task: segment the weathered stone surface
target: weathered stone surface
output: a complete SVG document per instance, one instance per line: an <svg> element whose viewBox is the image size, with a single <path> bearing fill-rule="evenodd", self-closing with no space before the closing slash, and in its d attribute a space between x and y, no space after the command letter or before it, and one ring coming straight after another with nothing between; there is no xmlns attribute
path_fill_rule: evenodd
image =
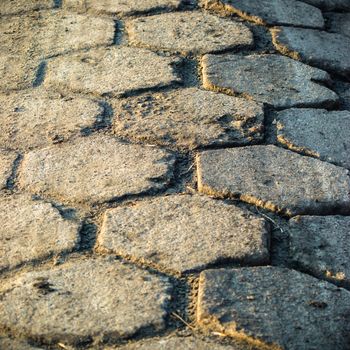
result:
<svg viewBox="0 0 350 350"><path fill-rule="evenodd" d="M234 197L261 207L288 215L322 213L327 213L337 210L349 213L350 209L350 199L349 195L350 185L349 171L331 164L309 157L305 157L284 149L273 146L253 146L240 148L226 149L201 152L197 157L198 187L200 192L220 196Z"/></svg>
<svg viewBox="0 0 350 350"><path fill-rule="evenodd" d="M208 270L201 273L199 283L197 318L198 322L204 327L240 339L244 339L268 349L308 350L321 349L332 349L347 350L349 345L350 319L350 293L327 282L322 282L313 277L291 270L274 267L257 267L253 268Z"/></svg>
<svg viewBox="0 0 350 350"><path fill-rule="evenodd" d="M284 108L302 106L306 107L330 105L335 103L339 97L332 91L316 82L327 82L331 79L328 74L320 69L314 68L286 57L277 55L252 55L243 57L236 55L205 55L202 60L203 74L203 83L205 88L212 90L217 90L229 93L237 93L251 96L254 100L272 105L278 108Z"/></svg>
<svg viewBox="0 0 350 350"><path fill-rule="evenodd" d="M115 116L114 123L114 130L117 135L134 139L165 145L175 144L181 147L193 148L212 145L228 144L241 145L259 141L263 138L263 130L264 112L262 106L252 101L193 88L187 88L174 91L142 95L121 100L114 100L112 104Z"/></svg>
<svg viewBox="0 0 350 350"><path fill-rule="evenodd" d="M50 204L39 200L33 200L27 195L0 198L0 271L4 269L12 268L23 263L48 256L54 253L59 253L63 251L70 251L77 246L79 239L79 229L80 225L77 221L67 220L62 217L57 209Z"/></svg>
<svg viewBox="0 0 350 350"><path fill-rule="evenodd" d="M33 337L39 337L46 342L62 341L66 344L82 342L97 336L102 338L106 335L110 339L118 339L130 337L142 329L153 329L159 331L165 326L166 306L170 297L168 293L170 285L166 277L159 277L141 269L109 259L96 258L88 260L76 261L46 270L25 273L16 279L10 280L1 287L0 325L9 329L14 332Z"/></svg>
<svg viewBox="0 0 350 350"><path fill-rule="evenodd" d="M74 9L78 11L85 11L102 14L129 15L148 12L151 11L165 9L171 10L172 9L176 9L181 5L181 0L126 0L128 1L122 0L63 0L63 8L70 9Z"/></svg>
<svg viewBox="0 0 350 350"><path fill-rule="evenodd" d="M340 216L298 216L290 220L290 256L293 262L300 268L309 272L319 278L323 278L341 286L350 287L350 259L349 261L350 247L349 239L350 231L350 217Z"/></svg>
<svg viewBox="0 0 350 350"><path fill-rule="evenodd" d="M169 180L174 159L168 152L157 148L134 145L124 144L111 137L99 135L93 137L85 137L74 140L74 142L30 152L24 156L21 166L19 181L21 187L26 189L33 193L41 193L47 196L51 196L67 202L85 202L90 203L103 202L128 195L142 193L163 188Z"/></svg>
<svg viewBox="0 0 350 350"><path fill-rule="evenodd" d="M250 264L260 264L267 263L269 259L269 232L265 221L240 208L207 198L198 196L178 195L157 198L149 201L138 203L134 206L111 209L105 213L101 232L98 238L98 245L101 250L148 261L178 272L185 272L202 269L211 264L224 260L230 260Z"/></svg>
<svg viewBox="0 0 350 350"><path fill-rule="evenodd" d="M7 181L11 175L13 165L17 157L17 154L12 152L5 151L0 149L0 190L6 187Z"/></svg>
<svg viewBox="0 0 350 350"><path fill-rule="evenodd" d="M328 31L341 34L350 37L350 13L338 13L334 12L334 13L331 12L326 14Z"/></svg>
<svg viewBox="0 0 350 350"><path fill-rule="evenodd" d="M55 1L53 0L18 0L14 1L12 0L1 0L0 5L0 15L9 15L21 13L29 11L46 9L50 9L55 7Z"/></svg>
<svg viewBox="0 0 350 350"><path fill-rule="evenodd" d="M302 1L311 5L316 6L324 10L350 10L350 4L348 0L304 0Z"/></svg>
<svg viewBox="0 0 350 350"><path fill-rule="evenodd" d="M35 346L32 346L25 342L20 341L13 339L2 337L0 337L0 349L9 350L42 350L42 348L39 348Z"/></svg>
<svg viewBox="0 0 350 350"><path fill-rule="evenodd" d="M304 3L304 2L292 0L201 0L205 8L215 10L222 10L239 15L245 19L261 24L274 25L289 25L318 28L322 28L324 24L322 13L319 9Z"/></svg>
<svg viewBox="0 0 350 350"><path fill-rule="evenodd" d="M277 120L277 138L280 143L295 151L304 153L350 169L350 156L349 152L350 146L350 111L329 111L322 109L289 109L278 113Z"/></svg>
<svg viewBox="0 0 350 350"><path fill-rule="evenodd" d="M310 29L285 27L277 27L272 32L274 46L282 53L292 57L293 58L299 58L303 61L321 68L327 70L350 77L350 58L349 54L350 38L347 37L340 34Z"/></svg>
<svg viewBox="0 0 350 350"><path fill-rule="evenodd" d="M0 95L0 116L1 120L0 129L0 147L12 149L26 150L31 148L48 146L53 143L68 139L73 135L79 134L84 129L93 127L100 117L104 109L92 100L78 97L68 98L62 98L59 94L49 93L43 90L33 90L29 92L14 93L7 95Z"/></svg>
<svg viewBox="0 0 350 350"><path fill-rule="evenodd" d="M66 89L78 92L86 92L96 94L100 94L118 95L135 90L166 86L172 83L180 80L174 73L172 66L176 61L172 58L159 56L151 51L140 49L125 47L111 48L91 50L89 52L74 54L56 58L49 62L45 83L46 86L52 86L61 89Z"/></svg>
<svg viewBox="0 0 350 350"><path fill-rule="evenodd" d="M184 54L201 54L211 52L218 52L226 49L251 46L254 42L253 35L249 28L241 23L225 19L202 12L177 12L138 18L129 21L126 26L129 36L129 42L133 45L162 50L180 52Z"/></svg>

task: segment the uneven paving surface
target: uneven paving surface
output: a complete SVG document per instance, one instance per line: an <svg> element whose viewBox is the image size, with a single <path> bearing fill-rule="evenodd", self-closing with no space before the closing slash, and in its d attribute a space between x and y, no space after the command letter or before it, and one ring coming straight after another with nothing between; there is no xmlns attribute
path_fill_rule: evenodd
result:
<svg viewBox="0 0 350 350"><path fill-rule="evenodd" d="M176 350L350 350L350 60L350 1L344 0L0 0L0 350Z"/></svg>

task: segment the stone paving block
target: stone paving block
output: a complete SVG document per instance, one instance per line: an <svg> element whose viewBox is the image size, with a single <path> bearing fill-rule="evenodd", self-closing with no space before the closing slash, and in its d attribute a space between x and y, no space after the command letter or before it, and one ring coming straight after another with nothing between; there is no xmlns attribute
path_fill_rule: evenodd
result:
<svg viewBox="0 0 350 350"><path fill-rule="evenodd" d="M41 339L46 343L52 343L59 342L75 344L84 342L96 337L100 339L107 338L116 340L129 337L144 329L159 331L165 327L166 308L169 300L170 285L167 278L155 275L130 265L104 258L92 258L88 260L78 260L45 270L25 273L9 281L1 287L0 326L5 327L14 333Z"/></svg>
<svg viewBox="0 0 350 350"><path fill-rule="evenodd" d="M300 1L290 0L202 0L203 6L207 9L222 11L223 10L229 13L237 14L243 18L260 24L275 25L287 25L318 28L323 28L324 24L322 13L319 9Z"/></svg>
<svg viewBox="0 0 350 350"><path fill-rule="evenodd" d="M222 261L229 260L247 264L261 264L269 262L269 230L265 221L249 212L228 204L211 199L199 196L177 195L158 198L144 202L137 203L133 206L110 209L104 215L101 232L98 238L98 248L103 251L112 252L122 256L129 256L149 262L177 272L185 272L202 269L209 265Z"/></svg>
<svg viewBox="0 0 350 350"><path fill-rule="evenodd" d="M324 10L329 10L327 11L336 10L350 10L350 4L349 0L304 0L302 1L311 5L316 6Z"/></svg>
<svg viewBox="0 0 350 350"><path fill-rule="evenodd" d="M168 57L162 57L150 51L141 49L125 47L96 49L88 52L74 54L56 58L49 62L46 76L44 82L46 86L66 90L71 90L75 92L82 92L103 95L112 95L117 96L131 91L168 86L175 82L179 82L181 80L174 74L173 65L178 60Z"/></svg>
<svg viewBox="0 0 350 350"><path fill-rule="evenodd" d="M349 241L350 229L350 217L340 216L298 216L290 220L290 255L292 262L302 269L310 273L319 278L328 280L338 285L350 288L350 245Z"/></svg>
<svg viewBox="0 0 350 350"><path fill-rule="evenodd" d="M100 119L103 112L103 108L98 103L88 99L79 97L61 97L61 95L53 93L48 93L44 90L32 90L28 91L15 93L4 95L0 95L0 116L1 120L0 129L0 147L11 149L23 150L48 146L53 143L69 139L73 135L79 134L82 130L93 127L96 122Z"/></svg>
<svg viewBox="0 0 350 350"><path fill-rule="evenodd" d="M19 183L21 187L35 194L41 194L56 198L63 202L73 202L94 204L103 202L129 195L145 193L149 191L159 190L164 188L172 175L172 166L175 160L167 151L152 147L120 143L115 138L101 135L90 137L85 137L77 139L72 142L27 153L22 161L19 178Z"/></svg>
<svg viewBox="0 0 350 350"><path fill-rule="evenodd" d="M288 109L278 113L277 120L277 138L279 142L292 150L310 155L346 168L350 168L350 156L349 152L350 146L350 111L329 111L322 109Z"/></svg>
<svg viewBox="0 0 350 350"><path fill-rule="evenodd" d="M168 10L174 10L178 8L181 4L181 0L126 0L63 0L63 8L67 9L80 11L82 12L86 11L95 13L99 14L122 15L130 15L165 9Z"/></svg>
<svg viewBox="0 0 350 350"><path fill-rule="evenodd" d="M324 71L280 55L253 55L247 56L229 55L205 55L202 60L203 76L203 84L206 89L225 92L231 94L237 93L250 97L259 102L263 102L278 108L328 106L333 104L338 100L338 96L331 90L321 85L320 82L325 83L330 81L329 75Z"/></svg>
<svg viewBox="0 0 350 350"><path fill-rule="evenodd" d="M313 277L296 271L275 267L256 267L252 268L208 270L201 273L199 283L197 315L197 319L201 326L212 331L219 332L238 339L244 339L265 349L275 350L279 349L298 350L332 349L347 350L349 345L350 323L350 293L327 282L323 282Z"/></svg>
<svg viewBox="0 0 350 350"><path fill-rule="evenodd" d="M293 58L298 58L307 63L342 75L346 77L350 77L350 58L349 54L350 38L340 34L310 29L285 27L279 27L272 30L273 43L277 50L284 54L292 57Z"/></svg>
<svg viewBox="0 0 350 350"><path fill-rule="evenodd" d="M74 220L67 220L63 218L57 209L50 204L40 200L32 200L30 196L26 195L17 195L0 199L0 271L18 266L23 263L42 258L59 253L73 250L79 244L79 233L80 225L78 221Z"/></svg>
<svg viewBox="0 0 350 350"><path fill-rule="evenodd" d="M325 14L325 15L327 19L327 25L328 31L341 34L350 37L350 13L342 13L330 12Z"/></svg>
<svg viewBox="0 0 350 350"><path fill-rule="evenodd" d="M23 341L18 341L18 340L5 337L0 337L0 349L7 350L42 350L44 349L34 346L32 346L27 343Z"/></svg>
<svg viewBox="0 0 350 350"><path fill-rule="evenodd" d="M252 101L194 88L186 88L178 90L143 95L126 99L111 101L115 116L114 123L114 130L117 135L143 141L165 145L175 145L188 148L227 144L240 145L261 141L263 137L263 130L264 112L262 106Z"/></svg>
<svg viewBox="0 0 350 350"><path fill-rule="evenodd" d="M244 201L258 206L290 216L301 214L318 214L330 213L337 210L348 214L350 210L350 184L349 171L340 167L309 157L305 157L290 151L270 145L271 146L256 146L206 151L200 153L197 157L198 187L200 192L221 197L228 197L239 198Z"/></svg>
<svg viewBox="0 0 350 350"><path fill-rule="evenodd" d="M133 19L127 22L126 27L129 37L129 43L133 45L162 50L179 52L183 54L200 54L225 50L252 46L254 42L253 35L249 28L241 23L211 15L206 13L194 11L196 12L185 12L169 13Z"/></svg>
<svg viewBox="0 0 350 350"><path fill-rule="evenodd" d="M1 0L0 5L0 15L10 15L22 13L24 12L36 10L51 9L55 7L55 1L53 0Z"/></svg>
<svg viewBox="0 0 350 350"><path fill-rule="evenodd" d="M17 157L17 154L13 152L10 152L3 150L0 149L0 190L5 188L7 184L7 182L12 173L12 169L15 161Z"/></svg>

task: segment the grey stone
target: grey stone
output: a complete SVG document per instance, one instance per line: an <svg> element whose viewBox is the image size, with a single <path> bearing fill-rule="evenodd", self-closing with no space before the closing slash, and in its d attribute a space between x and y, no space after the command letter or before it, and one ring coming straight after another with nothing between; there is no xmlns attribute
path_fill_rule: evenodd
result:
<svg viewBox="0 0 350 350"><path fill-rule="evenodd" d="M316 6L324 10L350 10L350 4L349 0L304 0L302 1L311 5Z"/></svg>
<svg viewBox="0 0 350 350"><path fill-rule="evenodd" d="M265 349L311 350L320 349L330 349L347 350L349 345L350 323L350 293L327 282L320 281L315 278L296 271L275 267L256 267L254 268L208 270L201 273L199 281L197 320L202 327L239 339L243 339Z"/></svg>
<svg viewBox="0 0 350 350"><path fill-rule="evenodd" d="M176 62L176 58L162 57L152 52L147 50L125 47L114 47L116 48L97 49L87 52L74 54L56 58L49 62L47 72L44 83L46 87L52 87L64 90L71 90L75 92L83 92L97 94L120 95L135 90L167 86L180 80L174 73L172 65Z"/></svg>
<svg viewBox="0 0 350 350"><path fill-rule="evenodd" d="M169 292L170 286L167 278L154 275L130 265L104 258L87 259L70 262L50 269L24 273L18 277L9 280L1 286L0 327L5 327L15 333L41 339L46 343L60 342L75 344L83 342L96 337L102 339L106 337L116 340L129 337L144 329L162 330L165 326L166 307L170 298Z"/></svg>
<svg viewBox="0 0 350 350"><path fill-rule="evenodd" d="M201 152L197 157L198 187L200 192L221 197L228 197L239 198L244 201L274 211L290 216L298 214L321 214L328 213L338 210L344 213L350 213L350 199L349 195L350 185L349 171L331 164L309 157L305 157L284 149L273 146L252 146L247 147L207 151Z"/></svg>
<svg viewBox="0 0 350 350"><path fill-rule="evenodd" d="M50 204L40 200L32 200L28 195L18 195L0 199L0 271L6 269L15 267L23 263L52 255L57 253L70 251L78 245L79 241L79 230L80 226L79 222L65 219L60 215L59 211Z"/></svg>
<svg viewBox="0 0 350 350"><path fill-rule="evenodd" d="M101 232L98 238L98 246L100 250L115 253L122 256L130 256L135 259L143 260L177 272L185 272L202 269L209 265L222 261L229 260L247 264L261 264L269 262L269 231L265 221L238 207L200 196L177 195L157 198L149 201L137 203L133 206L110 209L104 215Z"/></svg>
<svg viewBox="0 0 350 350"><path fill-rule="evenodd" d="M290 220L290 255L292 262L302 269L305 270L319 278L325 279L338 285L350 288L350 246L349 242L350 230L350 217L338 216L298 216Z"/></svg>
<svg viewBox="0 0 350 350"><path fill-rule="evenodd" d="M350 37L350 13L338 13L334 12L334 13L329 12L331 13L326 13L328 31L341 34Z"/></svg>
<svg viewBox="0 0 350 350"><path fill-rule="evenodd" d="M18 155L15 153L2 150L0 150L0 190L5 188L7 184L7 182L10 177L12 173L12 169L15 161Z"/></svg>
<svg viewBox="0 0 350 350"><path fill-rule="evenodd" d="M13 339L6 337L0 337L0 349L7 350L42 350L42 348L37 348L39 347L29 345L29 344L23 341L18 341L20 340Z"/></svg>
<svg viewBox="0 0 350 350"><path fill-rule="evenodd" d="M126 0L128 1L122 0L63 0L63 8L83 12L87 11L99 14L122 15L130 15L164 9L169 10L173 10L178 8L181 4L181 0Z"/></svg>
<svg viewBox="0 0 350 350"><path fill-rule="evenodd" d="M4 95L0 95L0 116L1 120L0 129L0 147L11 149L23 150L48 146L53 143L62 141L68 139L74 135L79 134L82 130L93 127L101 117L104 109L95 102L86 98L76 97L67 97L63 98L60 94L50 93L44 90L38 89Z"/></svg>
<svg viewBox="0 0 350 350"><path fill-rule="evenodd" d="M318 28L323 28L324 24L322 13L319 9L304 3L304 2L292 0L201 0L206 9L216 10L236 14L247 20L255 22L259 24L276 25L288 25Z"/></svg>
<svg viewBox="0 0 350 350"><path fill-rule="evenodd" d="M338 100L338 96L331 90L319 84L319 82L325 83L330 81L329 75L320 69L314 68L286 57L277 55L253 55L247 56L229 55L205 55L202 60L203 76L203 84L206 89L225 92L231 94L237 93L274 106L277 108L300 107L329 106L333 104Z"/></svg>
<svg viewBox="0 0 350 350"><path fill-rule="evenodd" d="M50 9L55 7L55 1L53 0L15 0L17 1L9 0L1 0L0 5L0 15L10 15L36 10Z"/></svg>
<svg viewBox="0 0 350 350"><path fill-rule="evenodd" d="M27 153L22 161L19 178L19 186L33 193L53 197L63 202L73 202L94 204L107 201L129 195L145 193L151 190L158 190L164 188L172 174L173 157L166 151L156 148L125 144L119 142L113 137L98 135L94 137L85 137L77 139L72 142Z"/></svg>
<svg viewBox="0 0 350 350"><path fill-rule="evenodd" d="M242 145L261 141L263 137L263 130L264 112L262 106L252 101L193 88L187 88L173 91L148 94L121 100L113 100L112 104L115 116L114 121L114 130L117 135L143 141L165 145L176 145L182 147L193 148L205 146L225 144Z"/></svg>
<svg viewBox="0 0 350 350"><path fill-rule="evenodd" d="M284 54L296 59L300 59L310 64L345 76L349 78L350 76L350 58L349 54L350 38L340 34L310 29L285 27L279 27L272 30L273 43L277 50Z"/></svg>
<svg viewBox="0 0 350 350"><path fill-rule="evenodd" d="M169 13L133 19L127 22L126 27L129 37L129 43L133 45L162 50L179 52L183 54L201 54L211 52L223 51L221 50L253 46L254 41L252 32L244 24L205 13L204 12L183 12Z"/></svg>
<svg viewBox="0 0 350 350"><path fill-rule="evenodd" d="M321 109L288 109L278 113L277 120L277 136L278 142L292 150L316 157L343 167L350 168L350 156L349 152L350 146L350 111L329 111Z"/></svg>

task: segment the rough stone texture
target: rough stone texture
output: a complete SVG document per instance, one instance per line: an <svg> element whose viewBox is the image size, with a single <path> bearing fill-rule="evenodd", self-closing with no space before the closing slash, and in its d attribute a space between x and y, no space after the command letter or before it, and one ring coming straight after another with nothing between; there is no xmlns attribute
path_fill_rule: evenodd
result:
<svg viewBox="0 0 350 350"><path fill-rule="evenodd" d="M326 72L309 66L286 57L277 55L252 55L243 57L236 55L205 55L202 60L203 74L203 83L205 88L212 90L217 90L233 94L236 93L247 95L257 101L267 103L278 108L284 108L302 106L307 107L328 105L332 105L338 100L338 96L334 92L314 81L327 82L331 79Z"/></svg>
<svg viewBox="0 0 350 350"><path fill-rule="evenodd" d="M350 111L330 111L319 109L289 109L278 113L277 120L277 138L279 142L292 150L310 155L346 168L350 168L350 156L349 152L350 146Z"/></svg>
<svg viewBox="0 0 350 350"><path fill-rule="evenodd" d="M311 5L316 6L324 10L350 10L350 4L349 0L304 0L302 1Z"/></svg>
<svg viewBox="0 0 350 350"><path fill-rule="evenodd" d="M13 165L17 157L17 154L12 152L5 151L0 149L0 190L5 188L8 180L11 175Z"/></svg>
<svg viewBox="0 0 350 350"><path fill-rule="evenodd" d="M47 343L61 341L65 343L76 343L85 341L95 336L117 339L129 337L141 330L147 328L159 331L165 327L166 305L170 297L168 293L170 286L166 278L153 275L146 271L108 259L97 258L81 261L77 261L46 270L25 273L2 286L0 312L0 325L9 329L14 332L42 339Z"/></svg>
<svg viewBox="0 0 350 350"><path fill-rule="evenodd" d="M326 13L328 31L341 34L350 37L350 13L330 13Z"/></svg>
<svg viewBox="0 0 350 350"><path fill-rule="evenodd" d="M46 86L71 90L77 92L84 92L98 94L118 95L135 90L159 87L170 85L172 83L181 80L174 75L172 64L177 61L172 58L159 56L151 51L126 47L120 47L116 48L111 48L91 50L89 52L74 54L56 58L49 63L45 83Z"/></svg>
<svg viewBox="0 0 350 350"><path fill-rule="evenodd" d="M202 269L211 264L225 260L231 260L242 263L251 264L261 264L269 262L269 232L265 221L240 208L207 198L198 196L179 195L175 196L161 197L152 200L138 203L130 207L122 207L109 210L105 213L101 232L98 238L99 248L105 251L114 252L119 255L142 259L174 271L183 272Z"/></svg>
<svg viewBox="0 0 350 350"><path fill-rule="evenodd" d="M324 31L300 28L282 27L277 27L272 32L274 46L282 53L290 56L293 58L299 58L303 61L321 68L327 70L343 75L346 77L350 77L350 58L349 54L350 38L336 33L328 33Z"/></svg>
<svg viewBox="0 0 350 350"><path fill-rule="evenodd" d="M240 339L244 339L268 349L308 350L321 349L332 349L347 350L349 345L350 323L350 293L327 282L321 282L315 278L296 271L274 267L258 267L252 268L209 270L201 273L199 283L197 318L198 322L204 327Z"/></svg>
<svg viewBox="0 0 350 350"><path fill-rule="evenodd" d="M293 262L300 268L307 271L319 278L323 278L341 286L350 288L350 262L349 258L350 252L350 245L349 241L350 229L350 217L338 216L298 216L290 220L290 255Z"/></svg>
<svg viewBox="0 0 350 350"><path fill-rule="evenodd" d="M223 10L229 13L237 14L245 19L261 24L274 25L288 25L308 27L318 28L322 28L324 24L322 13L319 9L304 3L304 2L292 0L201 0L205 8L215 10Z"/></svg>
<svg viewBox="0 0 350 350"><path fill-rule="evenodd" d="M187 88L179 90L161 93L148 94L123 100L114 100L112 104L115 116L114 123L114 132L120 136L165 145L175 144L181 147L193 148L205 146L225 144L241 145L260 141L263 136L263 130L264 112L262 106L252 101L193 88Z"/></svg>
<svg viewBox="0 0 350 350"><path fill-rule="evenodd" d="M0 147L12 149L26 150L31 148L48 146L53 143L68 139L73 135L79 134L82 130L93 127L101 118L103 110L97 103L85 98L76 97L70 98L69 97L63 98L58 94L50 94L43 90L33 90L29 92L22 92L5 95L0 95L0 116L1 120L0 129Z"/></svg>
<svg viewBox="0 0 350 350"><path fill-rule="evenodd" d="M102 14L129 15L148 12L151 11L165 9L169 10L173 9L177 9L181 4L181 0L126 0L63 0L63 8L70 9L74 9L80 11L85 11Z"/></svg>
<svg viewBox="0 0 350 350"><path fill-rule="evenodd" d="M46 196L51 196L67 202L85 202L93 204L97 202L102 202L134 194L144 193L151 190L158 190L163 188L169 180L174 159L168 152L157 148L125 144L119 142L114 138L101 135L94 137L87 137L76 139L72 143L30 152L24 156L21 166L19 180L20 186L36 194L41 193Z"/></svg>
<svg viewBox="0 0 350 350"><path fill-rule="evenodd" d="M29 345L28 343L5 337L0 337L0 349L7 350L42 350L42 348L37 348L39 347Z"/></svg>
<svg viewBox="0 0 350 350"><path fill-rule="evenodd" d="M21 13L29 11L46 9L50 9L55 7L55 1L53 0L15 0L17 1L11 0L1 0L0 5L0 15L9 15Z"/></svg>
<svg viewBox="0 0 350 350"><path fill-rule="evenodd" d="M28 195L20 195L18 196L1 198L0 201L0 271L5 269L12 268L23 263L48 256L55 253L59 253L63 251L70 251L78 245L79 241L79 232L80 224L76 221L70 220L66 220L60 215L59 211L50 204L39 200L32 200Z"/></svg>
<svg viewBox="0 0 350 350"><path fill-rule="evenodd" d="M290 151L273 146L253 146L248 147L208 151L201 152L197 157L198 175L198 187L200 192L220 196L237 197L246 202L288 215L320 213L327 213L337 210L348 213L350 209L350 199L349 195L350 185L349 171L331 164L297 154Z"/></svg>
<svg viewBox="0 0 350 350"><path fill-rule="evenodd" d="M241 23L225 19L202 12L177 12L139 18L129 21L126 26L129 36L129 43L139 46L156 49L179 52L186 54L201 54L211 52L216 52L228 49L251 46L254 42L252 32L246 26Z"/></svg>

